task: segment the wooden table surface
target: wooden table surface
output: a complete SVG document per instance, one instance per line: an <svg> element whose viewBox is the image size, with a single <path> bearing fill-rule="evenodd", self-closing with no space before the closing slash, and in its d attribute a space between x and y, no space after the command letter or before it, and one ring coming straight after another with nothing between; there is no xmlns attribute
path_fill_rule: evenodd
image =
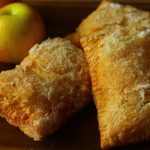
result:
<svg viewBox="0 0 150 150"><path fill-rule="evenodd" d="M87 107L70 120L52 136L48 136L46 139L41 142L35 142L31 139L24 135L19 129L8 124L4 119L0 119L0 150L100 150L99 135L97 122L96 115L96 109L92 101ZM99 0L41 0L23 0L28 3L34 7L39 11L42 16L44 20L50 37L57 36L64 36L69 33L73 32L83 18L87 16L92 10L94 10L99 3ZM117 1L134 5L143 9L150 9L150 0L117 0ZM117 149L124 150L131 150L135 149L140 150L150 150L150 143L144 144L138 144L130 146L119 148ZM6 70L15 66L13 65L6 65L0 63L0 70Z"/></svg>

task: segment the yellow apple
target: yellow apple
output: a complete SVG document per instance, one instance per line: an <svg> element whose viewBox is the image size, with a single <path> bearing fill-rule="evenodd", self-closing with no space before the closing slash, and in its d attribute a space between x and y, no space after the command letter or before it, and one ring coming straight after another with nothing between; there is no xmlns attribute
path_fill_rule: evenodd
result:
<svg viewBox="0 0 150 150"><path fill-rule="evenodd" d="M10 63L18 63L28 54L28 50L35 44L41 42L45 37L45 27L41 18L37 11L34 10L34 9L27 5L23 3L12 3L1 8L0 11L0 60L1 62Z"/></svg>

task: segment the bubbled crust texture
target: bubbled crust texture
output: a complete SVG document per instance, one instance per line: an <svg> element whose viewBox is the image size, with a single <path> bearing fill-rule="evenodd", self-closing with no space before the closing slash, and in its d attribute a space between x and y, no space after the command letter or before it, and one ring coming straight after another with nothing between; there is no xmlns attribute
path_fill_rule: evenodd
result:
<svg viewBox="0 0 150 150"><path fill-rule="evenodd" d="M49 39L43 42L39 45L35 45L30 51L30 53L15 69L8 71L2 72L0 75L0 116L4 117L11 124L17 126L26 134L30 137L34 138L34 140L40 140L48 134L52 133L56 130L70 117L75 113L85 106L88 102L88 94L90 93L89 76L86 62L82 51L74 46L68 41L60 38L56 38L54 39Z"/></svg>
<svg viewBox="0 0 150 150"><path fill-rule="evenodd" d="M100 31L105 34L111 33L113 31L117 28L122 27L128 26L129 25L133 25L133 26L139 22L143 21L144 24L144 20L147 21L149 21L145 19L150 16L150 15L148 12L137 9L131 6L126 5L126 6L115 3L114 3L107 1L103 1L98 7L97 9L90 14L89 15L88 17L83 20L77 29L76 32L69 36L67 38L71 40L75 45L79 46L80 44L80 38L91 34L95 32L100 32Z"/></svg>
<svg viewBox="0 0 150 150"><path fill-rule="evenodd" d="M94 99L97 108L98 114L98 118L99 126L101 137L101 147L104 149L110 148L116 146L123 145L136 142L150 140L150 85L150 22L149 24L150 18L147 18L147 25L145 22L145 27L139 25L117 28L112 32L105 35L100 32L83 38L81 42L84 49L89 66L91 76L92 80L92 84Z"/></svg>

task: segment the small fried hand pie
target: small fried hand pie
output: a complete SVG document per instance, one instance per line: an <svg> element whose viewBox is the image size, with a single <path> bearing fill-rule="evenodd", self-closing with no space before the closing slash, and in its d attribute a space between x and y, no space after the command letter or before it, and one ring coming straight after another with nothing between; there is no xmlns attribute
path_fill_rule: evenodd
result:
<svg viewBox="0 0 150 150"><path fill-rule="evenodd" d="M90 92L89 77L88 70L86 62L85 57L82 51L74 46L68 41L60 38L53 39L49 39L43 42L39 45L35 45L30 51L30 53L14 70L5 71L0 74L0 116L5 118L11 125L17 126L27 135L35 140L40 140L44 138L47 134L51 134L57 130L62 124L86 105L89 101L88 96Z"/></svg>

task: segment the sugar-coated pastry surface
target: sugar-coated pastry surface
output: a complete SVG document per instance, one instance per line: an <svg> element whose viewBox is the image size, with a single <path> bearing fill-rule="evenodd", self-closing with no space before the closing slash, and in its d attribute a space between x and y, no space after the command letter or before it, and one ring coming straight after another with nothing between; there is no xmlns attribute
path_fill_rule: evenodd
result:
<svg viewBox="0 0 150 150"><path fill-rule="evenodd" d="M105 35L100 32L91 35L87 37L82 38L81 41L89 65L90 73L92 80L92 87L94 98L98 113L98 119L101 138L101 147L105 149L113 147L141 141L150 141L150 75L150 24L146 23L144 29L141 24L141 26L131 26L119 28L110 33ZM150 18L147 18L149 22Z"/></svg>
<svg viewBox="0 0 150 150"><path fill-rule="evenodd" d="M73 43L78 46L80 46L80 38L83 38L81 37L86 36L92 34L92 33L101 31L103 33L107 33L112 32L115 28L124 27L129 25L133 25L144 20L148 17L150 16L149 12L148 12L141 10L138 9L131 6L126 5L122 5L117 3L107 1L103 1L98 7L97 9L90 14L89 15L88 17L83 20L77 29L76 32L69 36L68 38ZM147 19L146 21L148 21Z"/></svg>
<svg viewBox="0 0 150 150"><path fill-rule="evenodd" d="M45 41L38 45L35 45L30 51L30 53L15 69L3 72L0 75L0 116L4 117L11 124L18 127L27 135L35 140L40 140L44 138L47 134L50 134L57 130L65 121L82 108L89 102L88 96L90 92L90 86L88 70L86 62L85 57L82 51L74 46L68 41L60 38L56 38L54 39L49 39Z"/></svg>

